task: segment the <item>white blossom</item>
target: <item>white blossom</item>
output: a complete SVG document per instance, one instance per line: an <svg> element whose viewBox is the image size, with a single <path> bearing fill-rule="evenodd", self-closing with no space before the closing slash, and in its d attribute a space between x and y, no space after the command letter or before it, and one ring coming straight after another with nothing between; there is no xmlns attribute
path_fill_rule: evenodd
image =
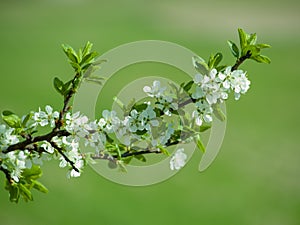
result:
<svg viewBox="0 0 300 225"><path fill-rule="evenodd" d="M146 86L143 88L143 90L147 95L151 97L155 97L157 98L163 95L163 94L166 89L166 87L161 87L160 81L155 80L154 82L153 80L153 84L152 87Z"/></svg>
<svg viewBox="0 0 300 225"><path fill-rule="evenodd" d="M41 110L40 107L38 112L34 112L32 119L35 121L35 125L45 126L49 124L50 124L50 127L54 127L55 125L55 121L58 117L59 119L59 113L56 111L53 112L53 108L51 106L47 105L45 108L46 112Z"/></svg>
<svg viewBox="0 0 300 225"><path fill-rule="evenodd" d="M171 158L170 163L170 169L173 170L178 170L182 168L185 164L186 162L187 156L184 152L184 150L185 149L181 148L177 150Z"/></svg>

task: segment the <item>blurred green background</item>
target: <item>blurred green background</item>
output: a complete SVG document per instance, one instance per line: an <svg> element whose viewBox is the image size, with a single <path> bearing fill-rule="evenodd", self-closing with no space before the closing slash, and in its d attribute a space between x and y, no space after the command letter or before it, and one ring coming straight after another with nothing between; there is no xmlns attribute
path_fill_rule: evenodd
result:
<svg viewBox="0 0 300 225"><path fill-rule="evenodd" d="M162 183L146 187L130 187L118 185L103 178L91 169L87 168L81 178L68 180L63 169L58 168L58 162L45 163L42 180L49 189L49 194L34 193L35 202L14 204L9 203L7 191L0 189L0 225L71 224L100 224L109 225L158 224L267 225L300 225L300 169L299 134L300 120L299 91L300 73L299 69L300 33L300 4L296 1L223 1L113 1L79 0L54 0L42 1L0 0L0 110L9 109L21 115L49 104L58 109L61 105L61 100L52 87L52 80L55 75L65 80L71 78L72 72L60 47L63 42L78 48L88 40L94 43L95 48L98 52L103 53L121 44L137 40L154 39L174 42L190 49L206 59L212 52L221 51L225 53L225 63L233 64L226 41L230 39L237 40L237 28L242 27L248 32L258 32L259 42L271 43L272 49L264 51L272 60L272 65L263 65L248 61L243 67L249 74L253 86L247 95L242 97L240 101L229 100L227 104L228 122L225 139L220 153L210 168L202 173L197 172L200 154L196 153L187 166L174 177ZM4 183L4 175L0 174L0 183Z"/></svg>

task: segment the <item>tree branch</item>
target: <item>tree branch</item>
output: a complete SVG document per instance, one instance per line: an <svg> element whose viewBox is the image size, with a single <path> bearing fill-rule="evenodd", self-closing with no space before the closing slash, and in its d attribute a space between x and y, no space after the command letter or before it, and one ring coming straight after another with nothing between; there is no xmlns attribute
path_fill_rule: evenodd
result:
<svg viewBox="0 0 300 225"><path fill-rule="evenodd" d="M252 55L251 51L249 49L246 54L246 55L243 56L237 59L235 64L232 66L231 71L237 70L240 65L247 59L249 59Z"/></svg>
<svg viewBox="0 0 300 225"><path fill-rule="evenodd" d="M13 182L11 176L10 177L10 172L6 169L1 166L0 167L0 171L2 171L5 175L6 178L8 182L12 183Z"/></svg>
<svg viewBox="0 0 300 225"><path fill-rule="evenodd" d="M59 130L63 124L63 118L66 113L69 109L69 104L72 97L76 92L77 88L75 80L80 79L81 73L79 72L77 72L71 82L72 86L68 92L66 96L64 96L64 102L62 110L60 112L58 120L56 122L55 128L52 130Z"/></svg>
<svg viewBox="0 0 300 225"><path fill-rule="evenodd" d="M55 142L51 141L48 143L50 143L52 147L56 149L59 153L61 155L62 155L65 160L66 161L71 165L72 169L73 169L77 172L79 173L80 172L78 168L76 167L74 162L72 161L64 154L63 149L58 146L57 145Z"/></svg>
<svg viewBox="0 0 300 225"><path fill-rule="evenodd" d="M7 149L2 151L4 153L6 153L17 150L24 150L28 148L29 148L30 145L41 141L46 141L50 143L51 139L56 136L59 137L64 136L68 136L71 134L65 130L60 130L58 131L51 131L50 133L43 135L31 138L32 139L27 139L21 142L17 143L13 145L10 145Z"/></svg>

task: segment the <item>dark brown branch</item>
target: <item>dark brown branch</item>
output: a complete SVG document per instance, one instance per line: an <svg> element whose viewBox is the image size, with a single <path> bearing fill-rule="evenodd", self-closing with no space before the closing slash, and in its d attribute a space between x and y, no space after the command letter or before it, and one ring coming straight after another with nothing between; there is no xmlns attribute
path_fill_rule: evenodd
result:
<svg viewBox="0 0 300 225"><path fill-rule="evenodd" d="M6 169L1 166L0 167L0 171L2 171L5 175L6 178L9 183L12 183L13 181L10 175L10 172Z"/></svg>
<svg viewBox="0 0 300 225"><path fill-rule="evenodd" d="M65 160L66 161L71 165L72 169L73 169L77 172L79 173L80 172L78 168L76 167L74 162L72 161L64 154L63 149L58 146L55 142L51 141L48 143L50 143L52 147L56 149L59 153L61 155L62 155Z"/></svg>
<svg viewBox="0 0 300 225"><path fill-rule="evenodd" d="M237 70L238 68L245 60L250 58L252 54L250 50L248 50L246 54L246 55L243 56L237 59L236 63L232 66L231 71Z"/></svg>
<svg viewBox="0 0 300 225"><path fill-rule="evenodd" d="M139 151L135 152L126 152L121 155L122 158L124 158L132 156L140 155L145 154L151 154L153 153L158 154L162 153L161 151L157 149L155 150L146 149L146 150ZM115 155L112 157L116 158L119 157Z"/></svg>
<svg viewBox="0 0 300 225"><path fill-rule="evenodd" d="M69 104L73 95L76 93L76 88L77 90L76 84L76 80L79 79L80 79L81 73L77 72L71 82L72 86L66 96L64 96L64 102L62 110L60 112L58 120L56 121L56 125L54 129L52 130L59 130L63 124L63 118L65 114L69 109Z"/></svg>
<svg viewBox="0 0 300 225"><path fill-rule="evenodd" d="M31 138L32 139L28 139L10 146L5 150L1 152L6 153L17 150L24 150L30 147L30 145L31 145L37 142L44 141L50 142L52 138L56 136L59 137L64 136L68 136L71 134L65 130L61 130L57 131L51 131L50 133L43 135Z"/></svg>

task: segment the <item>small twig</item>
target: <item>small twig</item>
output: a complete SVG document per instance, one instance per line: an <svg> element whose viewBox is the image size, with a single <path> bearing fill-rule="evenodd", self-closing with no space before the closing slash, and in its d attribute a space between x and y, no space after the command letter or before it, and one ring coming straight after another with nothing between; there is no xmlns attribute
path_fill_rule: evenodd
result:
<svg viewBox="0 0 300 225"><path fill-rule="evenodd" d="M76 86L75 81L80 78L81 74L82 73L77 72L71 82L72 86L67 94L64 98L64 102L62 110L60 112L58 120L56 121L56 125L53 130L59 130L63 124L63 118L65 114L66 114L69 109L69 104L72 97L76 92L77 87Z"/></svg>
<svg viewBox="0 0 300 225"><path fill-rule="evenodd" d="M66 161L71 165L72 169L73 169L77 172L79 173L80 172L78 168L76 167L74 162L72 161L64 154L63 149L58 146L55 142L51 141L48 143L50 143L52 147L56 149L59 153L61 155L62 155L65 160Z"/></svg>
<svg viewBox="0 0 300 225"><path fill-rule="evenodd" d="M135 152L126 152L121 155L122 158L126 158L127 157L140 155L145 154L151 154L153 153L158 154L162 153L161 151L157 149L154 150L148 149L144 150ZM112 157L116 158L119 156L115 155Z"/></svg>

